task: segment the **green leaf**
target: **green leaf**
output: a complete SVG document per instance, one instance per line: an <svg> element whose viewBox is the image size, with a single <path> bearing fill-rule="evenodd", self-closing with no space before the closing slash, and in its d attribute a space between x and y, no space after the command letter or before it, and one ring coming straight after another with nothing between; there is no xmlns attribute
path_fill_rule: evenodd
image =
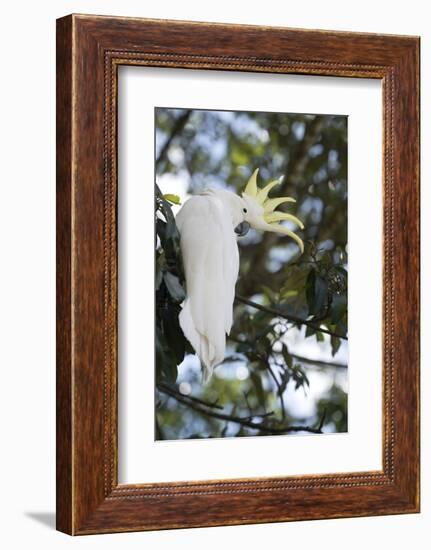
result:
<svg viewBox="0 0 431 550"><path fill-rule="evenodd" d="M282 294L283 299L288 300L289 298L296 297L298 294L299 293L298 290L287 290Z"/></svg>
<svg viewBox="0 0 431 550"><path fill-rule="evenodd" d="M347 324L346 326L347 319L347 315L345 315L337 324L335 328L335 330L339 333L344 336L347 336Z"/></svg>
<svg viewBox="0 0 431 550"><path fill-rule="evenodd" d="M268 325L267 323L267 325L262 328L263 329L258 330L256 334L256 338L259 339L263 338L268 335L268 334L273 332L274 327L272 325Z"/></svg>
<svg viewBox="0 0 431 550"><path fill-rule="evenodd" d="M155 285L156 291L158 291L162 282L163 278L163 274L165 267L165 263L164 254L160 254L156 261L156 266Z"/></svg>
<svg viewBox="0 0 431 550"><path fill-rule="evenodd" d="M286 364L289 368L292 368L293 362L293 360L291 356L288 352L288 349L286 345L284 344L283 343L282 350L282 355L284 360Z"/></svg>
<svg viewBox="0 0 431 550"><path fill-rule="evenodd" d="M327 303L328 297L328 286L326 280L322 277L313 269L311 269L307 278L306 285L306 297L310 315L318 315Z"/></svg>
<svg viewBox="0 0 431 550"><path fill-rule="evenodd" d="M168 202L162 198L162 197L156 185L156 192L158 199L159 210L165 218L165 221L158 216L156 216L156 231L161 243L166 259L166 263L170 271L175 273L183 280L183 272L182 259L180 247L180 237L171 208Z"/></svg>
<svg viewBox="0 0 431 550"><path fill-rule="evenodd" d="M180 364L183 361L185 353L185 338L179 324L178 317L181 308L172 304L167 310L163 311L163 329L166 342L175 360L176 366Z"/></svg>
<svg viewBox="0 0 431 550"><path fill-rule="evenodd" d="M307 326L305 336L306 338L315 334L316 330L313 328L309 326Z"/></svg>
<svg viewBox="0 0 431 550"><path fill-rule="evenodd" d="M342 319L344 315L347 311L347 299L345 295L338 295L334 294L331 305L330 316L331 322L335 324Z"/></svg>
<svg viewBox="0 0 431 550"><path fill-rule="evenodd" d="M306 279L310 269L302 269L297 266L288 266L285 270L285 280L280 291L280 296L283 300L294 308L298 306L301 307L305 298Z"/></svg>
<svg viewBox="0 0 431 550"><path fill-rule="evenodd" d="M264 295L268 303L272 304L277 301L276 298L275 294L273 290L267 286L263 285L261 285L261 288Z"/></svg>
<svg viewBox="0 0 431 550"><path fill-rule="evenodd" d="M312 314L316 315L320 313L324 306L326 305L328 297L328 286L326 280L319 276L316 276L315 283L315 295Z"/></svg>
<svg viewBox="0 0 431 550"><path fill-rule="evenodd" d="M286 389L286 388L291 376L290 371L286 370L281 374L281 382L279 387L277 391L278 396L282 395Z"/></svg>
<svg viewBox="0 0 431 550"><path fill-rule="evenodd" d="M292 374L293 378L295 381L295 390L305 385L308 386L310 385L309 380L305 373L305 372L299 364L295 364L292 370Z"/></svg>
<svg viewBox="0 0 431 550"><path fill-rule="evenodd" d="M156 217L156 231L157 235L160 239L160 241L163 248L165 246L166 236L166 226L167 226L166 222L161 219L160 217Z"/></svg>
<svg viewBox="0 0 431 550"><path fill-rule="evenodd" d="M338 351L341 345L341 339L337 337L331 336L331 342L332 352L332 356L336 356L335 355Z"/></svg>
<svg viewBox="0 0 431 550"><path fill-rule="evenodd" d="M185 298L185 292L177 276L169 272L164 272L163 278L169 293L173 300L178 303L182 302Z"/></svg>
<svg viewBox="0 0 431 550"><path fill-rule="evenodd" d="M179 196L174 194L163 194L162 197L167 201L174 204L179 205L181 204L181 201Z"/></svg>
<svg viewBox="0 0 431 550"><path fill-rule="evenodd" d="M324 334L321 332L316 332L316 340L319 342L323 342L324 340Z"/></svg>
<svg viewBox="0 0 431 550"><path fill-rule="evenodd" d="M255 348L258 352L266 354L266 353L270 353L272 349L272 342L266 335L265 337L261 337L255 341Z"/></svg>
<svg viewBox="0 0 431 550"><path fill-rule="evenodd" d="M180 238L180 236L174 219L169 218L166 224L166 239L174 239L174 240L179 242Z"/></svg>

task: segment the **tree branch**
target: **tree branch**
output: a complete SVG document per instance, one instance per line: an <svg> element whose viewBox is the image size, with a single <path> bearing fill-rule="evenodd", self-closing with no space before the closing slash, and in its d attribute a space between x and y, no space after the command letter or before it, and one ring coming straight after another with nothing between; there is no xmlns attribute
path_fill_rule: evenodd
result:
<svg viewBox="0 0 431 550"><path fill-rule="evenodd" d="M324 409L323 413L318 426L318 429L321 430L324 424L326 417L326 409Z"/></svg>
<svg viewBox="0 0 431 550"><path fill-rule="evenodd" d="M208 405L204 405L204 402L199 403L197 398L190 399L190 396L184 396L173 388L163 384L157 386L160 391L168 395L184 405L206 416L238 424L259 431L268 435L272 435L283 434L291 432L297 432L322 433L322 428L313 428L306 426L288 426L280 427L270 426L263 423L254 422L248 417L239 417L215 411ZM266 417L270 413L265 413ZM261 415L253 415L257 417Z"/></svg>
<svg viewBox="0 0 431 550"><path fill-rule="evenodd" d="M293 323L302 324L310 327L317 331L339 338L346 340L349 338L339 333L323 328L311 321L300 318L293 315L289 315L285 314L274 308L261 305L245 298L245 297L236 294L235 298L237 301L254 308L267 313L271 315L283 318Z"/></svg>
<svg viewBox="0 0 431 550"><path fill-rule="evenodd" d="M324 368L328 368L347 369L349 365L342 363L312 359L304 356L289 352L289 355L294 359L302 363L320 367ZM246 340L242 340L231 335L228 335L229 340L238 344L246 344L251 347L255 344Z"/></svg>
<svg viewBox="0 0 431 550"><path fill-rule="evenodd" d="M290 353L291 357L300 362L312 365L323 367L329 367L341 369L347 369L348 367L346 364L335 362L311 359L303 356L292 353Z"/></svg>
<svg viewBox="0 0 431 550"><path fill-rule="evenodd" d="M277 393L279 398L282 415L282 420L285 420L286 416L282 387L270 365L269 361L267 361L266 364L266 368L270 374L270 375L274 381L275 384L277 389Z"/></svg>
<svg viewBox="0 0 431 550"><path fill-rule="evenodd" d="M171 132L169 136L163 146L156 160L156 167L164 160L171 145L174 139L182 130L185 126L187 122L190 117L192 110L187 110L180 116L178 118L175 122Z"/></svg>
<svg viewBox="0 0 431 550"><path fill-rule="evenodd" d="M223 410L223 406L217 404L217 402L211 403L208 402L200 399L193 396L187 395L189 396L183 396L188 399L197 403L205 406L206 407L218 409ZM160 391L164 393L169 394L172 392L178 393L174 388L162 382L161 382L157 384L157 385ZM180 393L179 393L179 395L184 395Z"/></svg>

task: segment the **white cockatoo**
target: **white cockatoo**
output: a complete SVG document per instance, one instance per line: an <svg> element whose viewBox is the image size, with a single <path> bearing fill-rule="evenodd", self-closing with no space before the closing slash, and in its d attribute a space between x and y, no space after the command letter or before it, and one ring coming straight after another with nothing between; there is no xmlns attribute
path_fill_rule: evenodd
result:
<svg viewBox="0 0 431 550"><path fill-rule="evenodd" d="M202 362L204 383L209 380L215 366L224 360L226 337L230 332L233 321L233 305L235 293L235 287L239 272L239 256L237 237L245 235L250 227L258 230L274 232L289 236L296 241L302 253L304 244L299 237L279 222L286 220L294 221L302 230L303 224L299 219L291 214L274 210L281 204L296 201L291 197L268 198L269 191L283 180L282 178L272 181L260 190L257 185L257 168L250 178L241 197L230 191L221 189L210 189L187 200L176 216L176 222L180 235L180 243L186 282L186 298L183 303L179 318L181 329Z"/></svg>

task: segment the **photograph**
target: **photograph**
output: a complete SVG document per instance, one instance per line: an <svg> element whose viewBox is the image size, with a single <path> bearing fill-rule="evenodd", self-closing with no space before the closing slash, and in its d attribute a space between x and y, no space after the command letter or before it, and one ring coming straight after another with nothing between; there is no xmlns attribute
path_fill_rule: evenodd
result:
<svg viewBox="0 0 431 550"><path fill-rule="evenodd" d="M348 432L348 116L341 114L233 111L157 106L154 110L155 160L155 440L171 440L341 433Z"/></svg>

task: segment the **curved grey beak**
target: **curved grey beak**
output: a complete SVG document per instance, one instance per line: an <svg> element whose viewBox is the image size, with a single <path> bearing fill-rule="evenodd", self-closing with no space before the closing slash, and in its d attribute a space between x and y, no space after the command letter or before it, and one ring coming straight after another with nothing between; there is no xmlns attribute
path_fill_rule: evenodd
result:
<svg viewBox="0 0 431 550"><path fill-rule="evenodd" d="M243 221L235 227L234 232L239 236L243 236L247 234L250 228L250 224L248 222L244 221Z"/></svg>

